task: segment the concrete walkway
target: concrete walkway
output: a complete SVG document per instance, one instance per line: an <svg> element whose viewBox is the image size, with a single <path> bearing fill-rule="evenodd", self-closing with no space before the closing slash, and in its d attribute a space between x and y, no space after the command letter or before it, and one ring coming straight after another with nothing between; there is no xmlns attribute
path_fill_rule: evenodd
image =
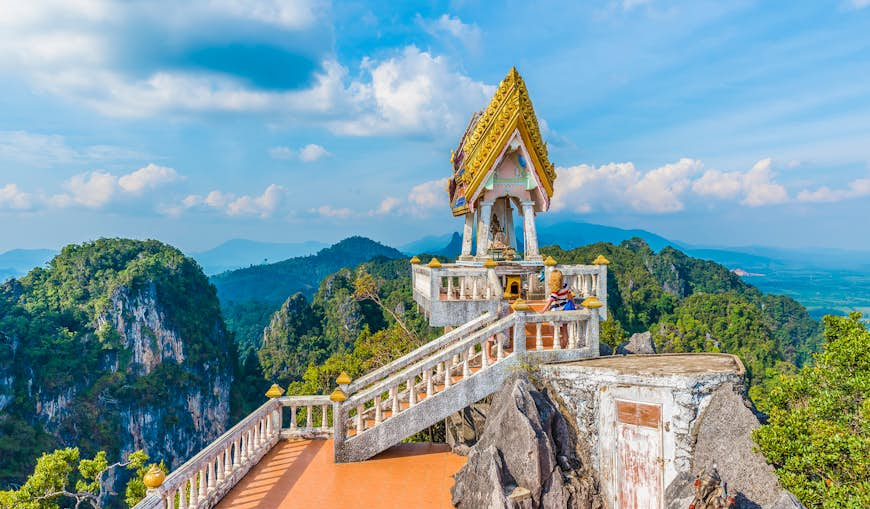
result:
<svg viewBox="0 0 870 509"><path fill-rule="evenodd" d="M218 509L272 509L314 507L351 509L358 508L374 509L404 507L423 509L451 508L450 489L454 483L452 477L465 463L467 458L453 454L445 444L400 444L364 462L340 464L333 463L333 445L331 440L280 441L218 505Z"/></svg>

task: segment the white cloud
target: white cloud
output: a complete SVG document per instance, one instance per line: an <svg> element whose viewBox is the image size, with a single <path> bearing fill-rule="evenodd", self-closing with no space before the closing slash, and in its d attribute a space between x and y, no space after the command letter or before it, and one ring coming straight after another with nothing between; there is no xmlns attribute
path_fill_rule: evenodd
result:
<svg viewBox="0 0 870 509"><path fill-rule="evenodd" d="M23 131L0 131L0 160L29 164L34 166L41 167L49 166L56 163L68 163L77 157L76 151L69 147L62 136L36 134Z"/></svg>
<svg viewBox="0 0 870 509"><path fill-rule="evenodd" d="M696 160L684 158L674 163L665 165L644 173L637 170L632 162L611 163L597 168L583 164L577 166L557 169L558 177L551 205L552 210L569 210L584 213L594 210L617 210L627 208L640 212L662 213L679 211L685 208L680 196L690 187L692 177L701 170L702 164Z"/></svg>
<svg viewBox="0 0 870 509"><path fill-rule="evenodd" d="M256 196L248 195L238 196L232 193L226 193L215 189L204 196L193 194L189 195L182 200L180 206L166 207L162 210L169 215L178 215L184 210L196 208L212 209L230 216L255 216L263 218L272 217L282 206L287 193L286 187L271 183L262 194Z"/></svg>
<svg viewBox="0 0 870 509"><path fill-rule="evenodd" d="M447 178L435 180L426 182L413 187L408 196L408 201L415 206L422 208L432 208L440 206L447 208L449 206L446 188L448 182Z"/></svg>
<svg viewBox="0 0 870 509"><path fill-rule="evenodd" d="M310 209L310 213L325 217L332 218L345 218L350 217L353 213L352 209L346 208L335 208L329 205L325 205L312 209Z"/></svg>
<svg viewBox="0 0 870 509"><path fill-rule="evenodd" d="M694 182L692 188L695 193L701 196L722 199L735 199L740 198L740 203L752 207L785 203L790 200L785 187L774 180L774 174L772 170L772 158L758 160L748 172L723 172L716 170L709 170L699 179Z"/></svg>
<svg viewBox="0 0 870 509"><path fill-rule="evenodd" d="M8 209L15 210L29 210L33 205L33 198L31 194L24 192L18 188L17 184L7 184L0 188L0 210Z"/></svg>
<svg viewBox="0 0 870 509"><path fill-rule="evenodd" d="M867 7L870 6L870 0L850 0L846 3L855 9L862 9Z"/></svg>
<svg viewBox="0 0 870 509"><path fill-rule="evenodd" d="M316 144L309 144L299 150L299 159L304 162L313 162L331 155L324 147Z"/></svg>
<svg viewBox="0 0 870 509"><path fill-rule="evenodd" d="M808 190L804 190L798 193L797 200L801 202L812 202L817 203L830 202L834 202L866 196L870 196L870 178L862 178L851 181L846 189L832 189L826 186L823 186L813 191Z"/></svg>
<svg viewBox="0 0 870 509"><path fill-rule="evenodd" d="M377 209L371 212L371 215L384 215L389 214L398 209L403 203L401 199L394 197L388 197L383 199Z"/></svg>
<svg viewBox="0 0 870 509"><path fill-rule="evenodd" d="M145 191L155 189L163 185L175 182L181 179L177 172L172 168L160 166L150 163L150 164L118 179L119 186L125 191L133 194L140 195Z"/></svg>
<svg viewBox="0 0 870 509"><path fill-rule="evenodd" d="M472 24L465 23L458 17L451 16L445 13L436 19L424 19L418 16L418 22L424 31L435 37L446 35L459 41L467 48L473 51L477 51L480 47L482 38L482 34L480 29L476 24Z"/></svg>
<svg viewBox="0 0 870 509"><path fill-rule="evenodd" d="M246 18L285 28L298 30L311 26L316 20L319 14L328 9L328 2L320 1L288 0L209 0L208 5L225 11L235 17Z"/></svg>
<svg viewBox="0 0 870 509"><path fill-rule="evenodd" d="M119 176L107 172L97 171L75 175L62 184L66 192L48 197L45 201L52 206L62 208L74 206L81 206L94 209L99 209L121 199L137 198L183 179L173 168L159 166L152 163L131 173Z"/></svg>

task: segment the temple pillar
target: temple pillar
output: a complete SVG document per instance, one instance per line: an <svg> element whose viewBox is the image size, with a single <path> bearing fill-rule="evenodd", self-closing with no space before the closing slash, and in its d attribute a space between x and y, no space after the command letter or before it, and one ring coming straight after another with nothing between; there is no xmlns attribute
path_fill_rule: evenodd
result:
<svg viewBox="0 0 870 509"><path fill-rule="evenodd" d="M505 234L509 240L509 244L515 251L517 248L516 236L514 230L513 211L510 198L508 197L505 204Z"/></svg>
<svg viewBox="0 0 870 509"><path fill-rule="evenodd" d="M525 251L524 256L526 261L539 261L543 259L538 250L538 243L536 233L534 203L533 201L521 201L524 221L524 229Z"/></svg>
<svg viewBox="0 0 870 509"><path fill-rule="evenodd" d="M470 212L465 214L465 221L463 231L462 251L459 257L459 261L469 261L473 259L471 254L472 248L473 231L474 221L473 214Z"/></svg>
<svg viewBox="0 0 870 509"><path fill-rule="evenodd" d="M490 258L489 252L490 242L490 227L493 202L487 202L481 201L478 210L478 226L477 243L476 258L480 260Z"/></svg>

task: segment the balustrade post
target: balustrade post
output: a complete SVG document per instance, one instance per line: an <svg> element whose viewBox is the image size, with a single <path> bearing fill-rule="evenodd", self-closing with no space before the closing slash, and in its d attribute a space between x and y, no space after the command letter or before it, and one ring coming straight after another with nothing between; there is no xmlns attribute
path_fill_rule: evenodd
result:
<svg viewBox="0 0 870 509"><path fill-rule="evenodd" d="M449 359L444 361L445 366L444 373L444 386L445 390L449 388L452 384L452 377L451 370L452 372Z"/></svg>
<svg viewBox="0 0 870 509"><path fill-rule="evenodd" d="M181 489L179 495L179 509L187 509L189 506L188 502L189 500L189 489L188 482L186 479L182 484Z"/></svg>
<svg viewBox="0 0 870 509"><path fill-rule="evenodd" d="M561 350L561 325L558 321L553 321L552 324L554 332L553 337L553 350Z"/></svg>
<svg viewBox="0 0 870 509"><path fill-rule="evenodd" d="M198 485L198 500L205 500L207 493L207 465L200 468L199 474Z"/></svg>
<svg viewBox="0 0 870 509"><path fill-rule="evenodd" d="M321 405L322 414L321 419L321 427L324 432L328 429L328 416L327 414L328 410L328 406L326 405Z"/></svg>
<svg viewBox="0 0 870 509"><path fill-rule="evenodd" d="M297 427L297 405L291 405L291 416L290 429L294 431Z"/></svg>
<svg viewBox="0 0 870 509"><path fill-rule="evenodd" d="M502 360L504 356L504 348L502 340L498 337L499 336L495 334L494 339L496 343L496 347L497 353L496 358L497 362Z"/></svg>
<svg viewBox="0 0 870 509"><path fill-rule="evenodd" d="M426 383L426 396L431 397L434 393L434 386L432 369L428 369L425 373Z"/></svg>
<svg viewBox="0 0 870 509"><path fill-rule="evenodd" d="M526 328L525 326L528 312L524 311L516 312L516 318L513 329L513 353L524 353L526 350Z"/></svg>
<svg viewBox="0 0 870 509"><path fill-rule="evenodd" d="M356 429L357 435L361 434L364 429L364 418L363 416L364 406L359 404L356 408L357 413L356 416Z"/></svg>
<svg viewBox="0 0 870 509"><path fill-rule="evenodd" d="M593 309L590 314L589 323L589 333L586 342L588 348L592 349L593 355L597 355L599 350L599 315L598 310Z"/></svg>
<svg viewBox="0 0 870 509"><path fill-rule="evenodd" d="M577 343L577 333L576 328L577 322L573 321L568 323L568 349L576 349Z"/></svg>
<svg viewBox="0 0 870 509"><path fill-rule="evenodd" d="M308 404L310 405L306 405L306 429L311 431L312 427L312 415L313 409L312 405Z"/></svg>
<svg viewBox="0 0 870 509"><path fill-rule="evenodd" d="M216 479L216 472L218 468L218 457L216 456L211 459L207 465L208 484L207 489L208 493L213 492L216 488L217 484Z"/></svg>
<svg viewBox="0 0 870 509"><path fill-rule="evenodd" d="M190 508L197 508L198 504L197 476L195 475L190 478L189 495L190 496L189 503Z"/></svg>
<svg viewBox="0 0 870 509"><path fill-rule="evenodd" d="M398 386L396 386L390 389L391 393L392 402L391 403L391 417L395 416L399 413L400 407L399 403Z"/></svg>
<svg viewBox="0 0 870 509"><path fill-rule="evenodd" d="M453 300L453 276L448 276L447 279L448 284L447 285L447 300Z"/></svg>
<svg viewBox="0 0 870 509"><path fill-rule="evenodd" d="M233 466L232 470L234 470L241 465L241 436L240 436L234 440L233 462L232 465Z"/></svg>
<svg viewBox="0 0 870 509"><path fill-rule="evenodd" d="M489 344L488 339L484 339L482 343L480 344L481 348L481 371L485 370L488 366L489 361L488 356L489 358Z"/></svg>
<svg viewBox="0 0 870 509"><path fill-rule="evenodd" d="M416 406L416 395L415 382L415 378L413 375L406 383L408 390L408 401L409 407Z"/></svg>
<svg viewBox="0 0 870 509"><path fill-rule="evenodd" d="M382 403L380 394L376 394L374 401L375 413L375 425L380 425L383 419L382 411L382 407L381 403Z"/></svg>
<svg viewBox="0 0 870 509"><path fill-rule="evenodd" d="M544 348L542 333L542 324L543 323L539 322L535 324L536 326L536 350L543 350Z"/></svg>
<svg viewBox="0 0 870 509"><path fill-rule="evenodd" d="M224 481L225 477L226 461L226 448L218 454L216 465L216 485L220 485Z"/></svg>
<svg viewBox="0 0 870 509"><path fill-rule="evenodd" d="M463 359L462 366L462 375L463 379L469 378L470 374L470 357L467 351L462 354Z"/></svg>

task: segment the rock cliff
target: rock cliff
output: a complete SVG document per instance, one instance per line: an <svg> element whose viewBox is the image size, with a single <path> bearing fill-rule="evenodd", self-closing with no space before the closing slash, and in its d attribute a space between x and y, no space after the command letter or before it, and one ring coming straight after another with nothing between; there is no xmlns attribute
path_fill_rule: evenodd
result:
<svg viewBox="0 0 870 509"><path fill-rule="evenodd" d="M234 344L224 325L214 288L210 285L197 264L172 247L153 241L107 239L67 248L44 269L36 269L19 281L6 282L0 289L0 353L0 396L0 486L22 481L40 452L63 446L79 446L86 455L104 449L114 459L139 448L174 468L221 434L229 424L230 386L234 377Z"/></svg>

